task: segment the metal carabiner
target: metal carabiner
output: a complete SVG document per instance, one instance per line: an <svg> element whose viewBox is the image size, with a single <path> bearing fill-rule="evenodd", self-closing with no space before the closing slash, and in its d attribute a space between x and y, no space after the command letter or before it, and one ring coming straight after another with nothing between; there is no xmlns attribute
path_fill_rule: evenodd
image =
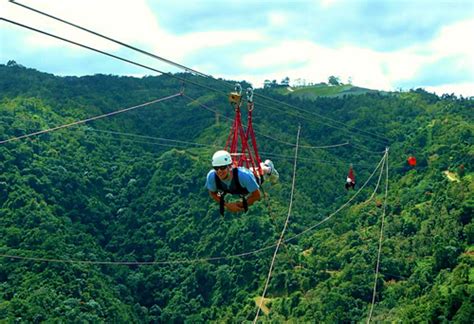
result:
<svg viewBox="0 0 474 324"><path fill-rule="evenodd" d="M249 87L246 91L247 101L251 103L252 101L253 103L253 97L254 93L253 88Z"/></svg>
<svg viewBox="0 0 474 324"><path fill-rule="evenodd" d="M241 87L240 83L236 83L235 88L234 88L236 93L240 96L242 92L242 85Z"/></svg>

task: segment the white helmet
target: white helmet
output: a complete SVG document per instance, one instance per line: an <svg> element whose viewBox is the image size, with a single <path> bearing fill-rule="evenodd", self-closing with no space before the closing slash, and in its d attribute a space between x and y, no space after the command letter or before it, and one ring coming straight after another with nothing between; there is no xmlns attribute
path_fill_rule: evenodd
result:
<svg viewBox="0 0 474 324"><path fill-rule="evenodd" d="M220 150L220 151L215 152L212 158L212 165L213 167L217 167L221 166L230 165L232 162L232 158L229 152L228 152L224 150Z"/></svg>

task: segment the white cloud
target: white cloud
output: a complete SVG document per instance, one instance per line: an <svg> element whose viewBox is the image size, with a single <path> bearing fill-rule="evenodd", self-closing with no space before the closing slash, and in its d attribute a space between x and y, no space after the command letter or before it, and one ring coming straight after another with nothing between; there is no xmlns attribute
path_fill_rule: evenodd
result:
<svg viewBox="0 0 474 324"><path fill-rule="evenodd" d="M268 15L268 22L269 26L274 27L282 27L286 26L288 22L288 18L287 15L281 12L270 12Z"/></svg>
<svg viewBox="0 0 474 324"><path fill-rule="evenodd" d="M430 92L433 92L440 96L444 94L450 94L454 93L456 95L461 95L464 97L474 97L474 82L469 83L446 84L442 85L421 87Z"/></svg>
<svg viewBox="0 0 474 324"><path fill-rule="evenodd" d="M288 13L278 9L269 11L265 25L251 29L235 29L231 25L224 29L209 25L208 32L189 32L182 34L174 34L161 26L146 0L92 0L72 1L46 0L40 1L20 0L25 4L111 37L149 51L168 59L187 65L186 60L197 53L204 58L192 67L205 73L214 73L229 79L244 79L260 87L265 79L280 80L287 76L293 80L301 78L311 82L325 82L330 75L339 76L343 82L351 77L355 85L378 89L391 90L403 80L405 84L420 77L420 72L428 66L443 59L457 65L456 70L466 71L474 80L474 43L470 39L474 32L474 19L465 20L443 27L433 40L392 52L380 52L365 48L364 45L331 47L305 39L288 40L271 37L274 29L290 28ZM4 0L0 2L1 16L41 29L108 52L120 50L120 46L37 14ZM3 48L14 47L26 55L31 55L31 60L38 64L39 60L33 55L40 49L62 50L82 56L84 51L72 45L5 23L0 23L0 32L10 33L9 42L15 40L20 44L2 44L3 57L12 57ZM215 67L226 51L235 55L237 46L239 53L244 52L239 62L235 62L235 67L241 67L239 74L227 74L227 66ZM473 81L465 84L450 84L439 86L447 89L451 86L466 90ZM339 0L323 0L318 3L326 8L334 5ZM423 84L413 84L413 87L423 87ZM171 66L164 66L165 71L171 70ZM59 68L65 62L57 62ZM214 53L219 53L220 57L216 58ZM160 64L155 61L153 66Z"/></svg>
<svg viewBox="0 0 474 324"><path fill-rule="evenodd" d="M271 47L268 47L258 51L243 56L241 62L243 67L251 69L267 67L273 67L277 69L279 65L285 65L308 61L310 57L309 53L313 50L314 44L307 41L284 41Z"/></svg>
<svg viewBox="0 0 474 324"><path fill-rule="evenodd" d="M474 36L474 19L470 19L453 24L442 29L439 35L430 43L430 50L437 59L452 57L456 57L457 59L452 68L458 71L462 71L467 74L470 81L474 83L474 43L471 38ZM474 97L474 86L471 90L470 95Z"/></svg>
<svg viewBox="0 0 474 324"><path fill-rule="evenodd" d="M454 71L463 71L471 81L467 83L451 84L442 84L438 86L427 86L413 83L412 87L421 87L427 90L436 92L437 94L450 93L462 94L464 96L474 96L474 90L472 86L474 82L474 44L470 39L474 31L474 19L463 21L444 27L436 37L429 41L397 52L387 53L387 65L392 85L399 81L407 82L411 79L423 77L419 74L428 66L432 65L436 67L437 63L447 59L451 65L450 68ZM465 76L459 75L460 79L465 79ZM442 82L442 80L432 80L435 82Z"/></svg>
<svg viewBox="0 0 474 324"><path fill-rule="evenodd" d="M97 1L91 0L73 1L46 0L38 3L31 0L22 0L21 3L71 22L104 35L149 51L165 58L185 64L184 59L198 51L208 48L228 46L230 52L233 46L244 46L245 42L261 42L265 38L262 34L254 30L233 30L231 25L228 30L201 32L192 32L182 35L175 35L166 31L160 27L159 23L145 0L128 1L124 0L105 0ZM46 17L14 4L2 2L1 9L6 8L4 17L67 39L108 52L118 51L122 46ZM31 54L41 49L65 50L82 55L83 49L59 40L11 25L2 23L1 28L6 28L17 35L16 41ZM169 66L164 66L164 70L170 70ZM161 64L154 61L153 66ZM208 59L212 61L212 53Z"/></svg>
<svg viewBox="0 0 474 324"><path fill-rule="evenodd" d="M458 66L459 69L467 72L465 73L474 73L474 44L470 39L474 31L474 19L463 21L444 27L436 37L429 41L397 52L390 53L391 61L390 66L391 70L390 73L395 80L408 79L416 74L417 70L423 66L437 62L444 58L455 57L459 58L458 64L465 66Z"/></svg>
<svg viewBox="0 0 474 324"><path fill-rule="evenodd" d="M339 76L343 82L350 77L355 85L376 89L387 90L395 90L397 83L419 77L419 73L423 68L444 58L458 57L457 68L464 71L474 78L474 43L468 39L474 29L474 20L466 20L443 28L437 37L425 43L392 52L379 52L361 47L349 46L344 46L336 48L327 47L305 40L283 41L272 46L243 56L241 61L243 66L249 70L261 68L274 69L275 72L263 75L253 75L250 79L260 86L265 79L278 80L288 75L292 81L300 77L308 82L318 82L327 81L328 76L332 75ZM472 88L469 93L469 84L462 85L448 84L437 87L438 91L449 92L449 86L465 96L474 94ZM286 68L298 63L306 63L303 68ZM423 87L423 84L413 84L413 87ZM433 90L436 87L426 87Z"/></svg>
<svg viewBox="0 0 474 324"><path fill-rule="evenodd" d="M48 0L39 2L22 0L20 3L24 4L105 35L125 42L146 43L150 36L150 29L156 24L153 12L149 9L145 0L127 1L107 0L95 1L91 0L71 1ZM121 46L62 23L46 17L9 2L5 7L5 13L4 17L44 31L94 47L109 51L118 50ZM53 47L75 48L66 43L31 31L25 36L24 43L30 50Z"/></svg>
<svg viewBox="0 0 474 324"><path fill-rule="evenodd" d="M357 85L380 89L381 88L390 88L391 85L389 76L384 69L387 59L383 53L379 53L366 49L354 47L350 47L332 48L320 46L308 41L285 41L275 46L247 55L242 58L242 63L244 67L251 69L264 68L273 68L276 72L260 76L258 83L259 85L265 79L280 79L288 75L293 80L300 78L304 79L308 82L326 82L330 75L338 76L345 82L350 76ZM281 70L281 66L290 66L296 63L305 63L304 67L298 67Z"/></svg>
<svg viewBox="0 0 474 324"><path fill-rule="evenodd" d="M429 58L424 55L419 53L414 49L406 49L395 52L387 53L382 54L383 59L383 63L386 68L386 74L390 79L392 83L398 80L404 80L409 79L415 76L417 71L421 65L428 62ZM435 60L431 59L433 61Z"/></svg>
<svg viewBox="0 0 474 324"><path fill-rule="evenodd" d="M263 35L261 33L250 30L231 30L227 31L222 31L200 32L189 33L178 37L170 34L159 32L160 36L156 40L152 42L155 50L165 57L174 60L181 60L188 55L206 48L211 50L215 47L222 47L229 46L229 51L232 51L233 46L244 46L245 42L258 42L264 39ZM212 61L212 53L209 57L209 61Z"/></svg>
<svg viewBox="0 0 474 324"><path fill-rule="evenodd" d="M430 50L440 56L446 56L458 54L469 56L474 60L474 42L471 40L474 35L474 19L470 19L468 20L464 20L442 28L438 36L430 43Z"/></svg>
<svg viewBox="0 0 474 324"><path fill-rule="evenodd" d="M326 8L331 6L339 0L321 0L320 3L323 8Z"/></svg>

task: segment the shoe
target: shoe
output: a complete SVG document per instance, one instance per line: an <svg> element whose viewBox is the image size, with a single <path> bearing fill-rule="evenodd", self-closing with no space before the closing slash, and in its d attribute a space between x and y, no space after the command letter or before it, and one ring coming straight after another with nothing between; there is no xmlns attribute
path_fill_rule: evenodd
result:
<svg viewBox="0 0 474 324"><path fill-rule="evenodd" d="M269 180L272 184L276 184L277 181L278 183L279 175L278 171L275 168L273 162L270 160L266 160L264 163L265 166L269 167L271 171L269 175Z"/></svg>

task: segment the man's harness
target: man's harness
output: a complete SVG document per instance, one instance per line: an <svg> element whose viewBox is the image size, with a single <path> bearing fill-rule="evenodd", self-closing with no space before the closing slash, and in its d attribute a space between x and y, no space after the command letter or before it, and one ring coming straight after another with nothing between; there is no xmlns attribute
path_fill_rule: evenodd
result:
<svg viewBox="0 0 474 324"><path fill-rule="evenodd" d="M224 188L222 181L219 178L215 172L215 179L217 190L217 194L220 200L220 214L224 216L225 206L225 195L228 194L239 195L242 199L243 207L245 212L249 211L248 210L248 205L247 201L246 196L249 193L248 190L241 186L239 180L238 172L238 168L232 168L233 177L229 188Z"/></svg>

